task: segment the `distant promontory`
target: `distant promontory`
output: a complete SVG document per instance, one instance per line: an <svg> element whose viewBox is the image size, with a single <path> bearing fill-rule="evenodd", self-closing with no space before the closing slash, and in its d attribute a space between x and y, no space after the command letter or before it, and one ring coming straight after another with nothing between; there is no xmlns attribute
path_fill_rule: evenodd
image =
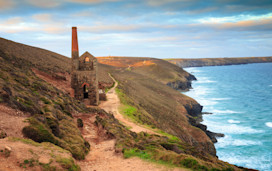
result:
<svg viewBox="0 0 272 171"><path fill-rule="evenodd" d="M164 59L166 60L181 67L193 67L212 66L233 65L247 64L252 63L261 63L272 62L272 56L268 56L270 57L246 57L228 58L195 58L187 59L183 58L171 59Z"/></svg>

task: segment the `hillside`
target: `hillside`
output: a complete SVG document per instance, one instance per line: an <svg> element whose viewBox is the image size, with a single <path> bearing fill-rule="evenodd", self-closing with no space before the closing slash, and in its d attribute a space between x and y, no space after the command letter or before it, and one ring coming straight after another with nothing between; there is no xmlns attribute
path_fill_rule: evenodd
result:
<svg viewBox="0 0 272 171"><path fill-rule="evenodd" d="M30 170L52 170L56 169L67 170L78 170L81 165L83 169L86 165L95 166L100 156L94 150L104 143L110 142L113 146L105 149L105 153L99 153L104 156L109 151L122 154L126 158L134 156L157 162L194 170L240 170L236 167L217 159L211 136L204 125L199 124L197 120L201 115L201 107L197 102L166 85L177 80L188 82L192 76L178 67L165 61L152 59L155 64L133 67L116 67L103 64L99 64L99 81L104 83L109 89L115 81L108 75L109 72L118 83L116 90L123 106L120 108L120 112L139 125L144 125L157 133L134 132L122 124L111 114L98 107L87 107L82 103L69 96L70 80L70 71L69 58L57 54L49 51L9 41L4 39L0 39L0 65L1 69L0 80L0 131L1 135L0 144L6 144L0 147L0 162L15 170L26 168ZM80 119L83 120L83 128L81 124Z"/></svg>
<svg viewBox="0 0 272 171"><path fill-rule="evenodd" d="M208 66L212 66L231 65L247 64L254 63L261 63L272 62L272 57L242 57L238 58L211 58L187 59L164 59L180 67L195 67Z"/></svg>
<svg viewBox="0 0 272 171"><path fill-rule="evenodd" d="M121 69L124 69L129 70L133 69L133 72L150 78L151 79L158 81L171 87L178 90L187 90L191 88L191 81L196 79L194 76L188 73L181 68L159 59L154 58L140 57L98 57L98 61L103 64L117 67Z"/></svg>

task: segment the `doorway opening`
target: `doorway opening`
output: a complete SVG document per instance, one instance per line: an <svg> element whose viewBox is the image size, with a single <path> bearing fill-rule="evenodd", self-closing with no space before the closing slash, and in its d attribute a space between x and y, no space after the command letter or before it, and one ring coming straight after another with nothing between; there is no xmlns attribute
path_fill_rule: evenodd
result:
<svg viewBox="0 0 272 171"><path fill-rule="evenodd" d="M88 98L88 88L85 84L83 87L83 91L84 99Z"/></svg>

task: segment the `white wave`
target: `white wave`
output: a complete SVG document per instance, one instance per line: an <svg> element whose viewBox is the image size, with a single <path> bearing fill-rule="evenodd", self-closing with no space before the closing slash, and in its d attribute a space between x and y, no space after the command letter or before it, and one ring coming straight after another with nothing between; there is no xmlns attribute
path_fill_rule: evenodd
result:
<svg viewBox="0 0 272 171"><path fill-rule="evenodd" d="M207 80L197 80L198 83L215 83L217 81Z"/></svg>
<svg viewBox="0 0 272 171"><path fill-rule="evenodd" d="M240 121L230 119L229 121L228 119L228 123L234 123L232 124L236 123L240 123Z"/></svg>
<svg viewBox="0 0 272 171"><path fill-rule="evenodd" d="M271 87L272 87L272 85L268 85Z"/></svg>
<svg viewBox="0 0 272 171"><path fill-rule="evenodd" d="M201 73L203 71L200 71L200 70L193 67L189 68L184 68L187 72L194 73Z"/></svg>
<svg viewBox="0 0 272 171"><path fill-rule="evenodd" d="M231 100L231 98L211 98L211 100L220 101L227 100Z"/></svg>
<svg viewBox="0 0 272 171"><path fill-rule="evenodd" d="M245 146L258 145L262 145L262 142L258 141L247 140L239 139L233 139L233 138L229 136L225 136L224 138L218 138L218 142L214 145L216 145L216 147L221 148L228 146Z"/></svg>
<svg viewBox="0 0 272 171"><path fill-rule="evenodd" d="M272 128L272 122L267 122L264 124L268 127Z"/></svg>
<svg viewBox="0 0 272 171"><path fill-rule="evenodd" d="M243 113L245 112L241 112L230 110L215 110L217 109L213 110L210 112L217 114L215 113L222 114L230 114L239 113Z"/></svg>
<svg viewBox="0 0 272 171"><path fill-rule="evenodd" d="M206 99L198 99L198 103L199 103L203 106L205 107L210 106L212 106L218 103L218 102Z"/></svg>
<svg viewBox="0 0 272 171"><path fill-rule="evenodd" d="M217 82L209 79L211 78L208 77L198 77L197 80L198 83L212 83Z"/></svg>
<svg viewBox="0 0 272 171"><path fill-rule="evenodd" d="M263 156L257 155L245 156L244 154L230 151L228 152L222 152L218 151L217 154L218 155L220 160L226 161L233 164L242 166L246 167L260 170L264 171L268 171L271 170L271 165L270 163L272 162L271 157L270 155L261 155Z"/></svg>
<svg viewBox="0 0 272 171"><path fill-rule="evenodd" d="M226 134L238 134L236 135L243 134L249 134L262 133L265 131L261 130L254 129L248 126L244 126L235 124L218 123L217 121L212 121L205 119L205 117L216 117L216 115L207 115L209 116L205 116L204 119L203 124L208 126L208 129L214 132L218 132Z"/></svg>

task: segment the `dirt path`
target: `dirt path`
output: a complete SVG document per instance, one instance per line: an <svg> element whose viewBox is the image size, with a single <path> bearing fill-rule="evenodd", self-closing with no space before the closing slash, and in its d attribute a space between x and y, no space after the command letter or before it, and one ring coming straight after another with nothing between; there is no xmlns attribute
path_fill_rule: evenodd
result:
<svg viewBox="0 0 272 171"><path fill-rule="evenodd" d="M138 125L126 118L121 114L120 113L118 109L121 104L117 94L114 89L118 86L118 82L111 76L110 77L114 80L115 84L114 87L109 90L107 94L107 101L102 102L99 106L99 107L103 109L107 112L112 112L116 119L117 119L126 126L132 129L130 129L130 130L137 133L141 132L145 132L153 134L157 134L157 133L149 129L145 128L142 126Z"/></svg>
<svg viewBox="0 0 272 171"><path fill-rule="evenodd" d="M85 139L89 142L91 146L91 150L87 156L86 156L85 160L76 162L80 165L82 171L142 171L140 170L149 171L164 171L169 170L174 171L183 170L179 168L170 168L163 165L148 162L136 157L127 159L124 159L122 154L116 153L114 148L115 144L115 139L107 139L99 129L94 125L95 117L88 114L76 115L75 118L80 118L83 120L84 126L82 130L82 134Z"/></svg>
<svg viewBox="0 0 272 171"><path fill-rule="evenodd" d="M122 154L115 153L115 139L107 139L103 134L94 124L95 120L95 116L91 116L88 114L82 114L74 117L83 119L84 126L81 131L84 138L89 142L91 146L91 150L84 160L78 162L82 170L83 171L142 171L163 171L170 170L172 171L185 170L180 168L170 168L166 166L154 163L148 162L136 157L125 159ZM116 118L127 126L131 127L131 130L135 132L140 132L142 131L150 133L156 133L151 130L142 127L132 122L125 118L119 113L118 108L120 104L120 101L115 91L115 89L118 83L112 78L115 82L115 86L107 93L107 101L103 102L99 107L103 109L108 112L112 112Z"/></svg>

